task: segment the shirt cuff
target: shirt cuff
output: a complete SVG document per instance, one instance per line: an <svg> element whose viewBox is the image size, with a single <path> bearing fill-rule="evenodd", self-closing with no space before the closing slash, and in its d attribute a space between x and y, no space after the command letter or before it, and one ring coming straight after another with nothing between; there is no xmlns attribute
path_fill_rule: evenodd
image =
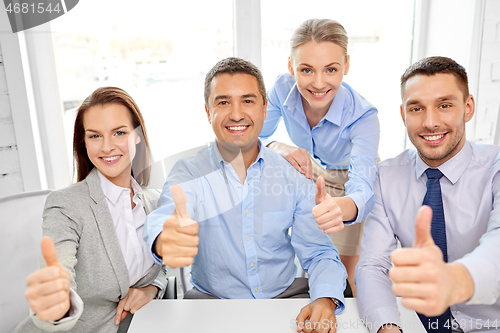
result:
<svg viewBox="0 0 500 333"><path fill-rule="evenodd" d="M163 265L163 260L157 255L156 254L153 248L156 240L161 232L162 231L158 232L154 238L152 238L153 240L153 242L149 245L151 250L151 254L156 263Z"/></svg>
<svg viewBox="0 0 500 333"><path fill-rule="evenodd" d="M311 302L319 298L329 298L336 299L339 303L335 310L335 314L337 315L343 312L345 308L345 302L344 297L343 290L332 288L332 285L324 285L323 283L324 288L320 285L310 288Z"/></svg>
<svg viewBox="0 0 500 333"><path fill-rule="evenodd" d="M486 259L475 256L467 256L455 261L455 262L463 265L468 271L474 283L474 293L470 300L466 302L466 305L472 305L481 304L490 305L495 303L500 296L500 293L498 280L500 277L494 277L495 274L491 274L484 268L490 267L491 264Z"/></svg>
<svg viewBox="0 0 500 333"><path fill-rule="evenodd" d="M366 206L364 201L362 197L358 194L354 194L356 193L345 196L351 198L354 202L357 208L358 212L355 220L351 221L345 221L344 224L347 225L351 225L353 224L362 222L365 218L365 208Z"/></svg>
<svg viewBox="0 0 500 333"><path fill-rule="evenodd" d="M372 309L370 313L363 319L365 326L369 329L370 333L377 333L380 328L385 325L390 324L395 324L399 327L401 327L399 311L393 307L382 307L380 308L376 308Z"/></svg>

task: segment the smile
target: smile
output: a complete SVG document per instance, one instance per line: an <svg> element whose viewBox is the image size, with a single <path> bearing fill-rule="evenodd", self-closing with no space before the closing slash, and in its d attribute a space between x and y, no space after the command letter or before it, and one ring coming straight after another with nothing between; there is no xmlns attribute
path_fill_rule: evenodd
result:
<svg viewBox="0 0 500 333"><path fill-rule="evenodd" d="M104 161L109 162L111 162L116 160L120 158L122 156L120 155L114 155L116 156L108 157L101 157Z"/></svg>
<svg viewBox="0 0 500 333"><path fill-rule="evenodd" d="M425 140L430 141L435 141L441 139L444 135L445 134L440 134L440 135L424 136L422 136Z"/></svg>
<svg viewBox="0 0 500 333"><path fill-rule="evenodd" d="M248 125L241 125L239 126L227 126L227 130L228 129L231 131L240 131L244 130L250 126Z"/></svg>
<svg viewBox="0 0 500 333"><path fill-rule="evenodd" d="M314 97L321 98L323 97L331 91L332 90L328 90L323 92L314 92L310 90L308 90Z"/></svg>

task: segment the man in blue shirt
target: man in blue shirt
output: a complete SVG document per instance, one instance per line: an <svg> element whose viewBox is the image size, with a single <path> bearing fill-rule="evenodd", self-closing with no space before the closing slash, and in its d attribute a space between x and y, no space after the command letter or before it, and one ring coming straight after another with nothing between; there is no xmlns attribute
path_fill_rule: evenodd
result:
<svg viewBox="0 0 500 333"><path fill-rule="evenodd" d="M182 159L174 166L165 184L159 203L160 207L147 217L145 238L157 260L173 267L186 266L192 263L191 280L195 288L187 294L205 298L265 298L303 296L309 289L312 302L302 309L297 318L298 328L316 332L334 331L335 315L343 311L343 291L345 287L346 272L338 257L338 253L328 236L318 228L312 209L318 218L328 218L328 209L320 204L315 207L315 184L299 173L278 154L262 146L258 138L266 115L267 100L261 73L253 64L238 58L228 58L217 63L207 75L205 83L206 113L216 135L216 141L198 152L195 157ZM296 288L301 282L296 280L295 253L309 276L304 288Z"/></svg>
<svg viewBox="0 0 500 333"><path fill-rule="evenodd" d="M464 68L449 58L431 57L420 60L408 68L401 78L401 92L402 96L401 115L406 126L409 137L416 149L409 149L396 157L379 163L377 179L375 183L375 207L367 218L362 243L361 257L356 270L356 282L358 290L358 306L360 314L372 333L409 328L408 323L400 323L395 295L401 296L403 305L418 312L421 320L428 332L483 332L489 330L498 332L500 328L500 227L500 147L491 145L477 145L465 139L465 124L473 117L475 104L468 90L467 75ZM426 205L434 206L434 212L428 207L421 207L425 197ZM392 253L397 247L398 239L403 248Z"/></svg>

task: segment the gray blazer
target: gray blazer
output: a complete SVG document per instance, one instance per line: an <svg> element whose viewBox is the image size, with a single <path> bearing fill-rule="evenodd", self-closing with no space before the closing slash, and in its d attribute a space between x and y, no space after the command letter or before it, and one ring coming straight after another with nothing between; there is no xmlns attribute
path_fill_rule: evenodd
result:
<svg viewBox="0 0 500 333"><path fill-rule="evenodd" d="M82 298L84 305L83 313L70 332L126 332L132 316L129 314L119 327L115 325L114 320L118 303L120 299L126 296L130 285L128 272L116 233L96 169L93 169L83 181L73 184L66 188L51 192L46 201L43 216L43 235L51 238L55 245L59 261L71 276L71 288ZM160 284L164 289L166 270L156 263L152 270L132 287L143 287L153 283ZM19 332L44 332L34 325L33 320L43 324L44 329L50 331L66 330L75 323L62 323L57 326L28 317L20 327ZM155 209L159 195L158 191L144 190L144 206L147 214ZM42 257L40 266L46 266L45 262ZM163 283L156 277L163 277Z"/></svg>

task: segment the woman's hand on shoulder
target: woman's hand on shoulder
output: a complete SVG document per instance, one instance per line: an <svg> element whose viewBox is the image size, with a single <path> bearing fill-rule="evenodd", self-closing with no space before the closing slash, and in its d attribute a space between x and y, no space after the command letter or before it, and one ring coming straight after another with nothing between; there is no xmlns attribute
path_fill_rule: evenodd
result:
<svg viewBox="0 0 500 333"><path fill-rule="evenodd" d="M279 153L283 157L297 170L301 173L305 175L307 179L312 179L312 163L309 155L307 151L303 148L293 147L286 144L275 141L275 142L270 143L267 147Z"/></svg>
<svg viewBox="0 0 500 333"><path fill-rule="evenodd" d="M69 276L57 259L56 251L52 240L47 237L43 237L41 244L42 253L48 266L31 274L27 279L27 288L25 294L32 310L40 320L47 321L56 321L64 317L69 310L71 305L70 300L70 280Z"/></svg>
<svg viewBox="0 0 500 333"><path fill-rule="evenodd" d="M133 314L153 299L154 299L158 291L158 287L151 285L141 288L130 288L126 296L122 299L120 301L117 308L117 312L115 318L115 324L117 325L123 320L124 320L129 312Z"/></svg>

